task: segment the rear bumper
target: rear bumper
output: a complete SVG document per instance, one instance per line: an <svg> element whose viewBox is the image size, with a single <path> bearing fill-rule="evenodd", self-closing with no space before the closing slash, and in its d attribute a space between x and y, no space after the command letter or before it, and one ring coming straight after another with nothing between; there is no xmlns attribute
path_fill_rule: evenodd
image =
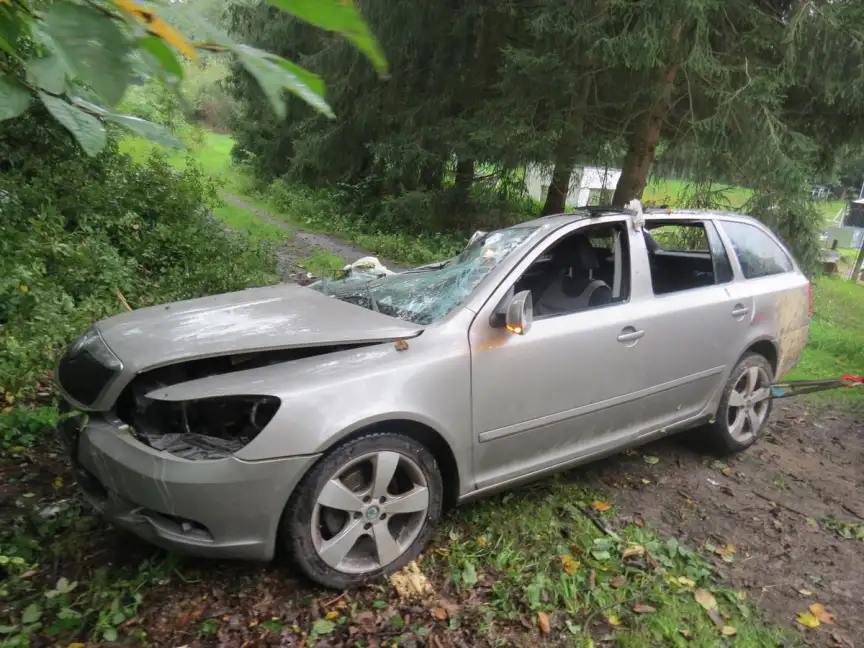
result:
<svg viewBox="0 0 864 648"><path fill-rule="evenodd" d="M132 436L128 427L120 421L94 416L82 427L73 420L64 424L63 435L69 442L77 480L89 502L112 522L161 547L198 556L266 560L273 558L280 518L293 489L318 456L305 456L250 462L231 457L212 461L190 461L147 447Z"/></svg>

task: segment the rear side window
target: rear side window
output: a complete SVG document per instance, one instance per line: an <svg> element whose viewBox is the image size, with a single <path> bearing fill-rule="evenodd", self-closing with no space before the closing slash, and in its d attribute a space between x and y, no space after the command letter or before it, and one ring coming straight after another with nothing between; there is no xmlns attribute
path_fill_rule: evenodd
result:
<svg viewBox="0 0 864 648"><path fill-rule="evenodd" d="M734 250L739 260L745 278L750 279L785 273L793 270L793 264L787 253L770 237L759 228L751 224L728 221L723 221L723 228L731 241Z"/></svg>

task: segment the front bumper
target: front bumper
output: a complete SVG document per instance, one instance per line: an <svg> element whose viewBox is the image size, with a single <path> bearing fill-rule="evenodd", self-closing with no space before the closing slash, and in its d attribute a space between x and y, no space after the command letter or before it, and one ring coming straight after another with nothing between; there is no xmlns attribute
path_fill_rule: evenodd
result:
<svg viewBox="0 0 864 648"><path fill-rule="evenodd" d="M80 416L62 422L61 433L68 446L77 480L89 502L112 522L163 548L200 556L263 560L272 560L281 515L294 487L320 455L295 457L249 462L232 457L208 461L189 461L148 447L135 438L127 425L116 419L95 414L85 422Z"/></svg>

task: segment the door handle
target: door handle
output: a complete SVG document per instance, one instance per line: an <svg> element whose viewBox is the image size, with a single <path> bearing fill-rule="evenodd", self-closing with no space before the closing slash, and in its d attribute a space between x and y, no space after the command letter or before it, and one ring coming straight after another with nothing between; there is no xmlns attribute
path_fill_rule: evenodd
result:
<svg viewBox="0 0 864 648"><path fill-rule="evenodd" d="M736 318L740 318L746 315L750 312L750 309L742 304L739 303L735 305L732 311L732 316Z"/></svg>
<svg viewBox="0 0 864 648"><path fill-rule="evenodd" d="M623 328L617 339L621 343L636 342L644 336L644 330L638 330L631 326Z"/></svg>

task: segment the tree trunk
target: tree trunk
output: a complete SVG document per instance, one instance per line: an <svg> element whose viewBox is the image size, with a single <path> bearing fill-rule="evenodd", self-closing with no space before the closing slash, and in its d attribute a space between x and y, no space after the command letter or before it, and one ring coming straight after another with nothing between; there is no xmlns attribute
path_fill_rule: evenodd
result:
<svg viewBox="0 0 864 648"><path fill-rule="evenodd" d="M657 146L660 141L663 122L670 109L672 94L679 66L675 64L662 70L657 82L657 100L651 108L638 118L636 125L629 138L628 149L622 168L622 172L613 197L612 204L617 207L623 207L632 199L641 197L647 181L647 177L653 163ZM671 38L673 45L679 43L682 26L680 22L674 27Z"/></svg>
<svg viewBox="0 0 864 648"><path fill-rule="evenodd" d="M468 194L474 181L475 173L475 160L468 158L458 160L456 168L455 181L455 186L458 193L464 196Z"/></svg>
<svg viewBox="0 0 864 648"><path fill-rule="evenodd" d="M566 202L570 186L570 181L578 154L578 147L582 134L593 78L590 74L586 74L584 78L578 95L574 96L570 108L570 112L567 126L562 134L555 151L555 165L545 201L541 212L541 216L561 213L566 211Z"/></svg>
<svg viewBox="0 0 864 648"><path fill-rule="evenodd" d="M864 242L862 242L856 261L851 278L852 283L857 283L860 277L862 268L862 264L864 264Z"/></svg>

